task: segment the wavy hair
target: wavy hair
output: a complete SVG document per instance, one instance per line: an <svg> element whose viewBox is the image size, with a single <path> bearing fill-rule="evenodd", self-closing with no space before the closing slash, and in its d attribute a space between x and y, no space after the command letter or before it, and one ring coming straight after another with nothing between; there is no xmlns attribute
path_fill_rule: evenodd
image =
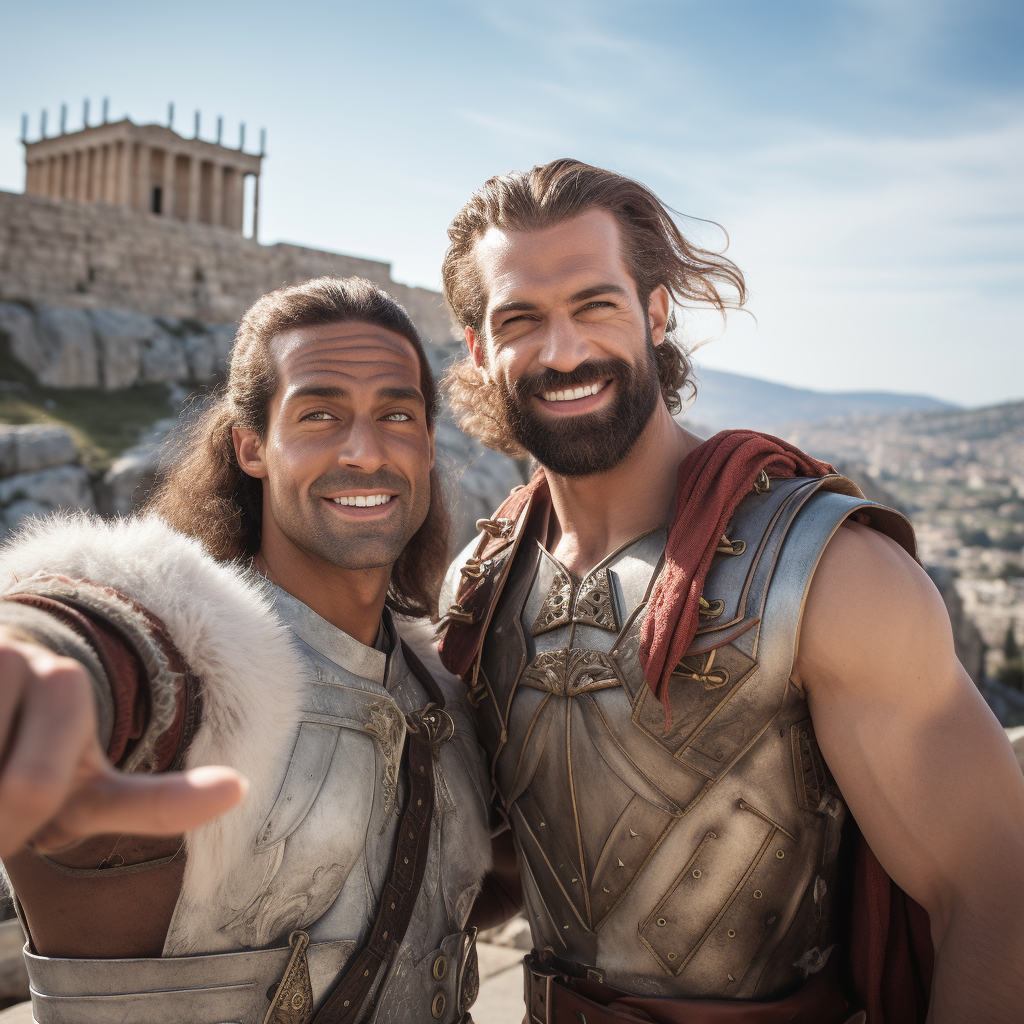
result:
<svg viewBox="0 0 1024 1024"><path fill-rule="evenodd" d="M482 334L488 298L475 255L476 242L492 227L517 231L539 230L574 218L594 209L608 210L617 220L622 238L623 259L635 283L642 308L647 306L652 290L664 285L676 305L688 302L709 305L724 314L728 308L740 308L746 300L746 287L742 271L724 255L699 247L682 235L669 210L650 189L633 179L565 157L529 170L491 177L455 216L448 230L450 243L442 265L444 294L452 316L460 326ZM442 384L463 430L495 449L517 457L524 454L509 436L495 382L489 382L469 357L452 365ZM682 408L680 390L694 391L691 363L684 348L672 337L678 322L673 308L663 343L654 348L663 400L674 415Z"/></svg>
<svg viewBox="0 0 1024 1024"><path fill-rule="evenodd" d="M419 334L403 307L374 283L363 279L322 277L265 294L243 315L232 351L226 383L209 407L179 439L177 457L145 506L182 533L199 539L214 558L221 561L252 559L261 545L263 504L262 482L244 473L238 465L231 433L234 426L250 429L263 439L267 434L269 406L278 385L276 366L269 349L273 338L287 329L357 321L389 329L409 340L417 352L428 428L432 428L438 408L437 388ZM438 594L448 560L451 531L450 517L436 469L430 473L430 502L426 519L393 565L386 605L404 615L437 617Z"/></svg>

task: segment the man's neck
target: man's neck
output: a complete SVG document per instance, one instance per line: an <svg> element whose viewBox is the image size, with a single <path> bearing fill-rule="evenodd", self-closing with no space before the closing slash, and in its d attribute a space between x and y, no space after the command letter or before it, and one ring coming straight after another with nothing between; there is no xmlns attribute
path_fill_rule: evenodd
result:
<svg viewBox="0 0 1024 1024"><path fill-rule="evenodd" d="M274 584L304 603L322 618L366 646L373 646L378 636L390 577L390 568L346 570L317 559L291 544L285 545L264 536L264 543L254 560L254 567Z"/></svg>
<svg viewBox="0 0 1024 1024"><path fill-rule="evenodd" d="M660 403L629 454L614 470L586 477L563 477L546 470L555 522L550 544L551 551L575 576L581 577L610 554L639 535L667 521L672 513L679 463L702 442L700 438L677 425L664 404Z"/></svg>

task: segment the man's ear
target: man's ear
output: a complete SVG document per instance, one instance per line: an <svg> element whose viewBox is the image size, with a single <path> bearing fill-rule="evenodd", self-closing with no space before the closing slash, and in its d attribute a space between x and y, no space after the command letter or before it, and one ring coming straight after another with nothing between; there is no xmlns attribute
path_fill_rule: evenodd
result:
<svg viewBox="0 0 1024 1024"><path fill-rule="evenodd" d="M268 470L263 457L264 449L263 443L256 432L248 428L232 427L232 438L238 464L244 473L254 478L263 479L268 476Z"/></svg>
<svg viewBox="0 0 1024 1024"><path fill-rule="evenodd" d="M671 298L668 291L664 285L659 285L651 291L648 307L648 314L652 337L653 345L660 345L664 340L671 308Z"/></svg>
<svg viewBox="0 0 1024 1024"><path fill-rule="evenodd" d="M474 365L478 369L483 369L485 365L484 343L473 328L467 326L465 329L465 336L470 355Z"/></svg>

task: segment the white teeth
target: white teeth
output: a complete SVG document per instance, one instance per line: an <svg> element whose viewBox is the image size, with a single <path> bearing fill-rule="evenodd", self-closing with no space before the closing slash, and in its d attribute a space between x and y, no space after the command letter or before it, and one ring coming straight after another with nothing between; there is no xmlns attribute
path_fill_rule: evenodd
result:
<svg viewBox="0 0 1024 1024"><path fill-rule="evenodd" d="M590 396L599 392L605 387L605 382L599 384L589 385L573 389L542 393L542 398L547 401L563 401L574 400Z"/></svg>
<svg viewBox="0 0 1024 1024"><path fill-rule="evenodd" d="M348 506L359 507L376 506L384 504L390 501L393 496L388 494L377 494L366 496L345 496L332 499L335 503Z"/></svg>

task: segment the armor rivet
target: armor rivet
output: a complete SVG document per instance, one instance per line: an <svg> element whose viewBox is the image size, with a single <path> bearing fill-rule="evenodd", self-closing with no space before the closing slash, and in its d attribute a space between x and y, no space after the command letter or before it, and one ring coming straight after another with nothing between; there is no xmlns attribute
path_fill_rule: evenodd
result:
<svg viewBox="0 0 1024 1024"><path fill-rule="evenodd" d="M387 939L388 935L388 931L384 931L382 937L383 939Z"/></svg>
<svg viewBox="0 0 1024 1024"><path fill-rule="evenodd" d="M625 867L624 863L622 862L621 858L617 858L617 866L620 867Z"/></svg>
<svg viewBox="0 0 1024 1024"><path fill-rule="evenodd" d="M343 1007L348 1007L350 1004L350 1000L345 1000L343 1005L345 1006Z"/></svg>
<svg viewBox="0 0 1024 1024"><path fill-rule="evenodd" d="M563 926L563 930L568 930L569 926L568 924Z"/></svg>
<svg viewBox="0 0 1024 1024"><path fill-rule="evenodd" d="M574 883L578 883L578 879L574 877L570 880Z"/></svg>
<svg viewBox="0 0 1024 1024"><path fill-rule="evenodd" d="M732 938L736 936L736 933L734 929L729 929L727 933L728 937Z"/></svg>
<svg viewBox="0 0 1024 1024"><path fill-rule="evenodd" d="M727 973L727 977L729 981L735 981L734 975L728 974Z"/></svg>
<svg viewBox="0 0 1024 1024"><path fill-rule="evenodd" d="M717 749L715 752L715 759L720 760L723 758L724 754L723 750Z"/></svg>
<svg viewBox="0 0 1024 1024"><path fill-rule="evenodd" d="M761 899L763 894L761 890L758 889L754 891L753 896L756 899Z"/></svg>
<svg viewBox="0 0 1024 1024"><path fill-rule="evenodd" d="M405 857L404 859L404 863L408 865L409 861L408 857Z"/></svg>
<svg viewBox="0 0 1024 1024"><path fill-rule="evenodd" d="M803 739L807 739L808 737L808 733L804 730L802 730L800 734L801 738Z"/></svg>
<svg viewBox="0 0 1024 1024"><path fill-rule="evenodd" d="M660 927L666 926L667 922L665 918L660 918L658 919L657 920L657 925Z"/></svg>
<svg viewBox="0 0 1024 1024"><path fill-rule="evenodd" d="M667 959L673 962L676 958L677 954L673 952L669 952L667 955Z"/></svg>
<svg viewBox="0 0 1024 1024"><path fill-rule="evenodd" d="M417 802L417 806L421 806L422 804L422 799L418 799Z"/></svg>
<svg viewBox="0 0 1024 1024"><path fill-rule="evenodd" d="M436 1019L440 1019L444 1012L446 1003L444 994L439 992L435 996L431 1005L431 1010L432 1016Z"/></svg>
<svg viewBox="0 0 1024 1024"><path fill-rule="evenodd" d="M784 851L780 849L776 851L776 856L778 860L784 859L785 855Z"/></svg>
<svg viewBox="0 0 1024 1024"><path fill-rule="evenodd" d="M393 902L392 901L391 908L393 911L396 907L396 904Z"/></svg>
<svg viewBox="0 0 1024 1024"><path fill-rule="evenodd" d="M610 890L606 887L602 887L604 892L609 893L610 893Z"/></svg>
<svg viewBox="0 0 1024 1024"><path fill-rule="evenodd" d="M303 1006L305 1001L304 997L301 993L295 992L291 999L291 1005L293 1009L300 1010Z"/></svg>
<svg viewBox="0 0 1024 1024"><path fill-rule="evenodd" d="M546 823L542 821L542 822L539 823L539 827L545 827L546 825Z"/></svg>
<svg viewBox="0 0 1024 1024"><path fill-rule="evenodd" d="M702 875L701 869L693 869L692 875L695 879L699 879Z"/></svg>
<svg viewBox="0 0 1024 1024"><path fill-rule="evenodd" d="M443 955L439 955L435 961L432 968L432 972L435 979L439 981L443 979L447 973L448 965L447 958Z"/></svg>
<svg viewBox="0 0 1024 1024"><path fill-rule="evenodd" d="M368 977L369 975L369 970L364 970L364 977Z"/></svg>

